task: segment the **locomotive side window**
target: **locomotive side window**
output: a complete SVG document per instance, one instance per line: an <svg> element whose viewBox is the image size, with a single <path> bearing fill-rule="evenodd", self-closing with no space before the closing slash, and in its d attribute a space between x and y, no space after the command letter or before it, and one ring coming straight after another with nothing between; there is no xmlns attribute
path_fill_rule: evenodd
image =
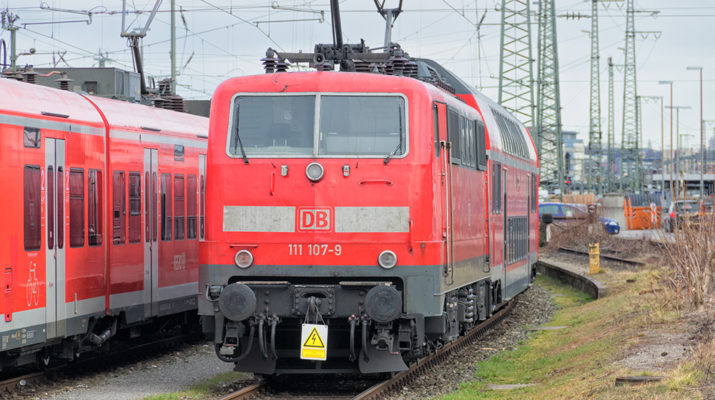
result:
<svg viewBox="0 0 715 400"><path fill-rule="evenodd" d="M114 171L113 178L113 205L112 212L113 220L113 244L125 244L126 225L125 184L125 171Z"/></svg>
<svg viewBox="0 0 715 400"><path fill-rule="evenodd" d="M88 244L91 246L98 246L102 244L102 209L103 211L101 194L102 182L102 173L100 170L90 169L88 173Z"/></svg>
<svg viewBox="0 0 715 400"><path fill-rule="evenodd" d="M175 217L174 234L175 240L183 240L185 228L184 222L185 208L184 179L183 175L176 174L174 177L174 207Z"/></svg>
<svg viewBox="0 0 715 400"><path fill-rule="evenodd" d="M492 210L494 214L501 214L501 195L502 191L501 188L502 182L501 175L501 167L500 163L494 162L492 164L492 183L491 187L492 193Z"/></svg>
<svg viewBox="0 0 715 400"><path fill-rule="evenodd" d="M141 184L141 174L138 172L130 172L129 177L129 243L136 243L141 241L141 196L140 192Z"/></svg>
<svg viewBox="0 0 715 400"><path fill-rule="evenodd" d="M439 157L440 152L439 141L439 112L437 104L435 104L437 103L433 104L433 113L434 133L435 155L438 159Z"/></svg>
<svg viewBox="0 0 715 400"><path fill-rule="evenodd" d="M460 164L460 157L461 153L460 144L461 139L460 126L460 117L454 109L448 108L447 113L447 121L448 139L451 143L451 158L453 164Z"/></svg>
<svg viewBox="0 0 715 400"><path fill-rule="evenodd" d="M70 247L80 247L84 246L84 170L80 168L72 168L69 173L70 205Z"/></svg>
<svg viewBox="0 0 715 400"><path fill-rule="evenodd" d="M315 96L248 96L236 98L229 144L229 153L234 156L241 157L245 151L246 156L259 155L295 155L312 156L313 150Z"/></svg>
<svg viewBox="0 0 715 400"><path fill-rule="evenodd" d="M186 231L186 235L187 239L196 239L197 235L197 219L196 215L197 207L197 196L196 175L187 175L186 186L187 214L186 220L187 224Z"/></svg>
<svg viewBox="0 0 715 400"><path fill-rule="evenodd" d="M406 153L405 126L405 103L403 98L394 96L338 96L322 95L320 102L319 155L333 155L356 156L361 155L398 156Z"/></svg>
<svg viewBox="0 0 715 400"><path fill-rule="evenodd" d="M23 180L24 190L24 249L30 251L35 250L39 250L41 245L41 229L40 225L41 213L41 170L39 166L33 165L24 165L24 172Z"/></svg>
<svg viewBox="0 0 715 400"><path fill-rule="evenodd" d="M487 165L485 135L485 124L481 121L478 120L475 122L476 126L476 136L477 168L480 170L487 170Z"/></svg>
<svg viewBox="0 0 715 400"><path fill-rule="evenodd" d="M172 236L172 187L171 174L165 173L161 175L161 213L162 217L161 234L161 240L171 240Z"/></svg>

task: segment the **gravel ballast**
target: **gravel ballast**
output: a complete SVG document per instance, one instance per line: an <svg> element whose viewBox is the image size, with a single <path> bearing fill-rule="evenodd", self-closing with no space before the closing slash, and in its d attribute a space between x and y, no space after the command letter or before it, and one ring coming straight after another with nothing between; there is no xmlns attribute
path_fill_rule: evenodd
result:
<svg viewBox="0 0 715 400"><path fill-rule="evenodd" d="M535 285L519 296L518 303L510 315L499 324L491 329L482 337L458 353L452 355L437 367L429 371L414 381L399 394L391 398L395 400L427 399L451 392L459 388L460 383L473 381L477 369L476 363L487 359L497 352L514 349L519 342L527 338L528 334L527 328L542 325L550 320L555 308L550 295L545 289Z"/></svg>
<svg viewBox="0 0 715 400"><path fill-rule="evenodd" d="M191 344L153 356L134 363L123 362L121 366L103 368L97 371L78 372L77 376L72 378L61 378L57 381L38 386L32 385L14 391L9 398L52 400L128 400L141 399L148 396L178 391L222 373L232 371L233 365L218 360L210 344L203 343ZM247 375L246 380L253 380L252 375Z"/></svg>

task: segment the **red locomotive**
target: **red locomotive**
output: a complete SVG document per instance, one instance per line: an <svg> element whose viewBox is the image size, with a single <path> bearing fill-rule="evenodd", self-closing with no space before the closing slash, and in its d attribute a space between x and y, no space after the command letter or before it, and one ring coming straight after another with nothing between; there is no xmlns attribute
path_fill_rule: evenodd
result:
<svg viewBox="0 0 715 400"><path fill-rule="evenodd" d="M458 337L530 284L537 258L537 156L528 131L511 115L431 60L410 59L396 44L384 53L372 53L363 45L338 44L316 46L315 53L279 53L269 50L264 61L267 75L232 78L220 85L212 98L208 160L206 240L200 244L199 309L207 335L213 332L218 358L235 363L237 370L262 374L380 372L406 370L406 364ZM289 62L309 62L318 72L285 72ZM336 63L343 72L331 71Z"/></svg>
<svg viewBox="0 0 715 400"><path fill-rule="evenodd" d="M37 361L48 363L54 358L70 360L83 351L101 346L111 337L124 330L132 337L139 335L143 325L167 317L191 318L195 313L197 288L198 242L204 235L204 191L208 120L201 117L17 82L0 78L0 158L5 172L0 177L0 203L8 213L0 231L0 266L3 292L0 296L0 310L5 315L0 324L0 367L4 369Z"/></svg>

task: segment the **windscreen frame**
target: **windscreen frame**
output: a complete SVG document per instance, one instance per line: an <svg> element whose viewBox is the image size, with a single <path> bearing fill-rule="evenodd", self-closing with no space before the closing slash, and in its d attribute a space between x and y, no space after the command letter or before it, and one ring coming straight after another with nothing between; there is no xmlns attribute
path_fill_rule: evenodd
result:
<svg viewBox="0 0 715 400"><path fill-rule="evenodd" d="M234 159L243 159L241 152L231 153L231 142L234 129L235 110L237 100L242 97L267 97L290 96L314 96L313 139L313 152L309 155L285 154L263 155L252 155L246 152L247 159L272 159L276 158L299 159L337 159L341 158L368 159L384 159L390 153L365 155L345 154L319 154L321 103L322 96L398 97L402 98L404 106L404 115L402 115L403 131L404 153L391 155L390 159L399 159L407 157L410 151L409 102L407 97L404 93L386 92L300 92L282 93L272 92L268 93L240 92L233 95L230 102L228 128L227 126L225 152L228 157Z"/></svg>

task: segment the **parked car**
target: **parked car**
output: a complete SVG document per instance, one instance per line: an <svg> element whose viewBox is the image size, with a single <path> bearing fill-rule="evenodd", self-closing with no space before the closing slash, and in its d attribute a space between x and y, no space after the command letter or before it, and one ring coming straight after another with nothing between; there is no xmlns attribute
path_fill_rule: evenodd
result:
<svg viewBox="0 0 715 400"><path fill-rule="evenodd" d="M553 202L539 203L539 218L541 222L543 214L551 214L554 221L557 225L568 225L580 221L585 223L589 219L588 210L584 204L576 204ZM609 234L618 234L620 231L620 224L615 220L607 217L599 216L599 222Z"/></svg>
<svg viewBox="0 0 715 400"><path fill-rule="evenodd" d="M667 232L673 232L676 226L682 225L684 221L691 223L698 223L702 216L712 214L713 210L713 202L706 200L701 206L698 200L676 200L675 202L671 202L667 212L663 217L662 225Z"/></svg>

